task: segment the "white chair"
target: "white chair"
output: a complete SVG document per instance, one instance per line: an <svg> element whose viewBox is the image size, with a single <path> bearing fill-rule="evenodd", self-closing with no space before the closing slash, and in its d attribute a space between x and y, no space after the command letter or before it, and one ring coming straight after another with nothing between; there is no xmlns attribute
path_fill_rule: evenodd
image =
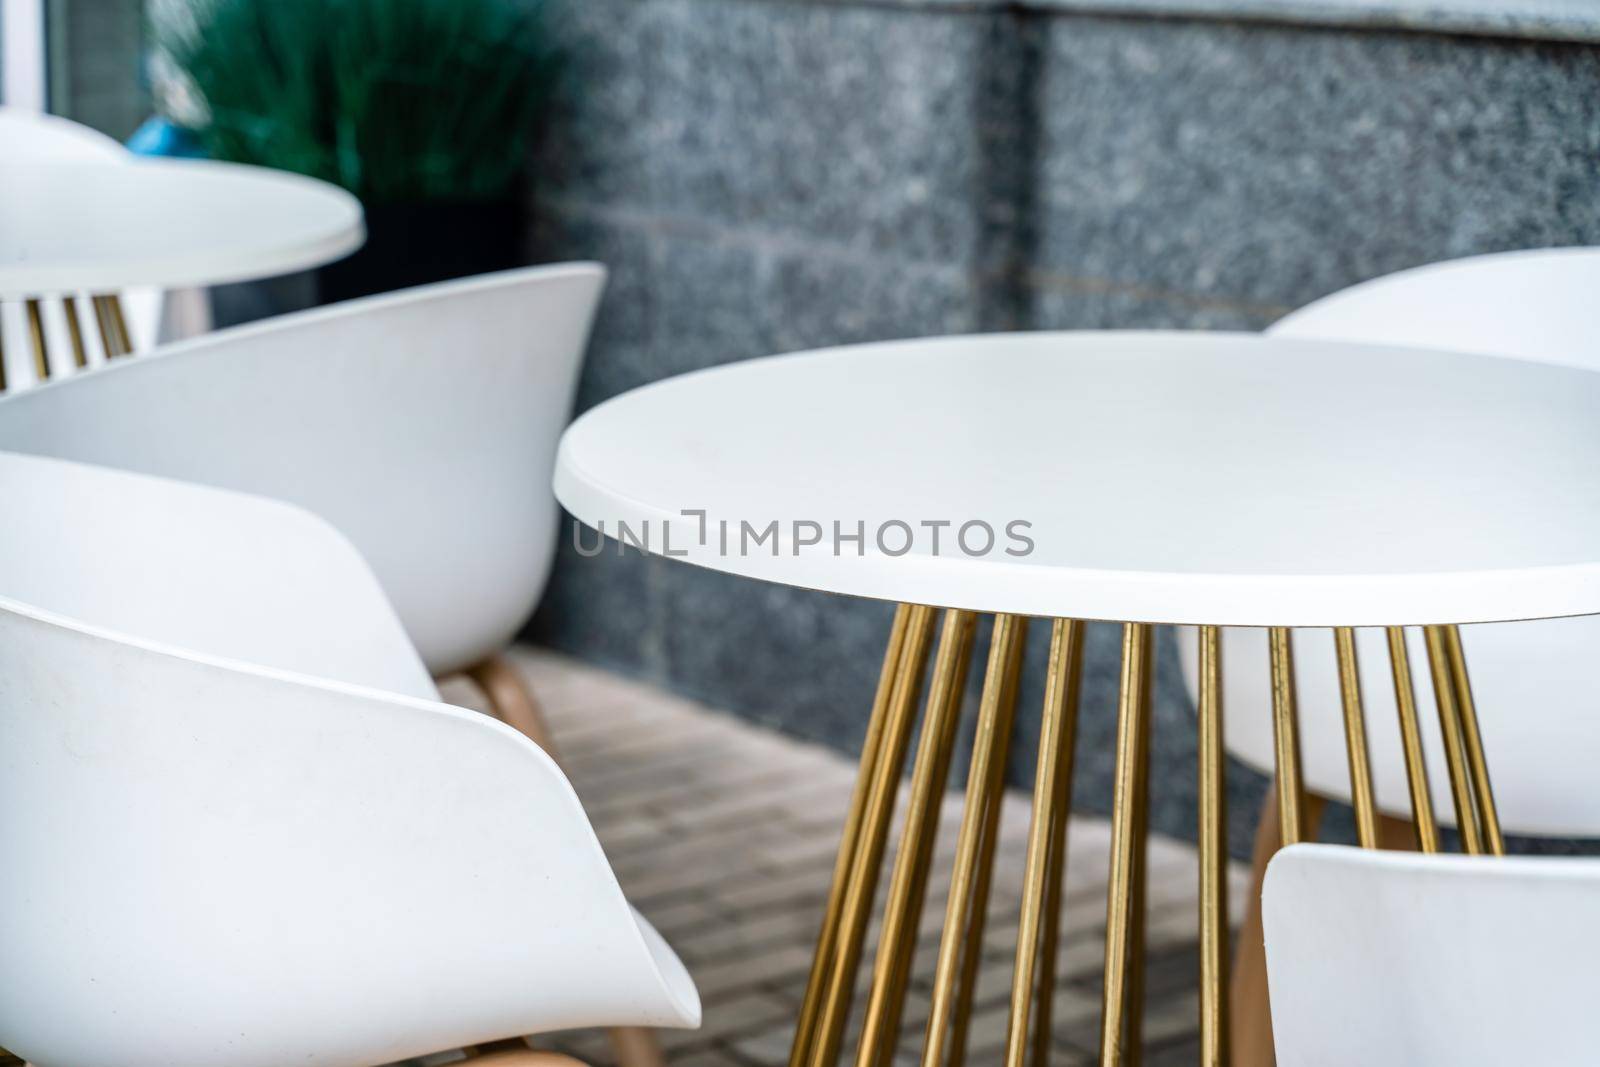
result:
<svg viewBox="0 0 1600 1067"><path fill-rule="evenodd" d="M605 1025L697 1026L700 1006L692 982L668 945L627 906L573 791L550 758L517 732L484 715L442 704L377 581L352 545L319 517L277 501L55 460L0 454L0 474L0 740L0 1043L40 1067L356 1067L562 1028ZM525 1051L487 1062L541 1062Z"/></svg>
<svg viewBox="0 0 1600 1067"><path fill-rule="evenodd" d="M352 539L375 570L432 675L438 677L470 669L496 683L512 674L496 657L524 624L540 596L553 559L559 520L550 487L556 444L570 412L580 361L605 272L593 263L523 269L355 301L222 332L0 400L0 449L56 456L250 492L296 503L327 519Z"/></svg>
<svg viewBox="0 0 1600 1067"><path fill-rule="evenodd" d="M1266 331L1274 336L1410 345L1600 369L1600 334L1591 306L1600 285L1600 249L1578 248L1488 255L1436 264L1369 281L1323 298L1281 320ZM1593 788L1592 752L1600 750L1600 679L1589 668L1588 658L1600 644L1600 617L1470 626L1461 630L1501 824L1507 832L1537 836L1600 836L1600 792ZM1332 634L1294 631L1303 782L1313 796L1348 802L1352 795ZM1391 846L1410 847L1410 804L1385 632L1360 629L1356 638L1380 836ZM1270 776L1274 765L1267 640L1262 630L1230 629L1224 633L1224 694L1226 746L1230 754ZM1258 912L1248 909L1235 978L1234 1033L1239 1063L1270 1063L1270 1035L1266 1029ZM1441 823L1454 825L1454 814L1422 637L1414 630L1408 636L1434 812ZM1263 811L1256 855L1256 886L1277 842L1275 813ZM1180 641L1183 671L1192 697L1197 692L1198 663L1193 641ZM1360 412L1351 412L1351 434L1360 434ZM1375 401L1381 401L1382 381L1373 383Z"/></svg>
<svg viewBox="0 0 1600 1067"><path fill-rule="evenodd" d="M87 365L102 363L108 351L99 326L105 303L97 307L91 294L75 294L65 299L55 296L27 301L20 305L0 304L0 391L24 387L40 379L31 319L37 314L48 376L68 375L76 366L75 352L81 350ZM87 126L60 117L19 108L0 106L0 145L4 145L6 162L79 161L89 164L118 163L132 157L118 141ZM165 302L159 290L138 289L119 294L132 351L141 352L154 345L161 332Z"/></svg>
<svg viewBox="0 0 1600 1067"><path fill-rule="evenodd" d="M1277 321L1267 332L1278 336L1409 345L1600 369L1600 343L1590 311L1600 279L1600 247L1576 247L1519 251L1476 256L1422 266L1364 282L1319 299Z"/></svg>
<svg viewBox="0 0 1600 1067"><path fill-rule="evenodd" d="M1576 1067L1600 1061L1600 860L1560 858L1491 858L1374 852L1324 845L1296 845L1279 852L1268 868L1263 901L1278 1062L1286 1067L1397 1067L1538 1064L1544 1067Z"/></svg>

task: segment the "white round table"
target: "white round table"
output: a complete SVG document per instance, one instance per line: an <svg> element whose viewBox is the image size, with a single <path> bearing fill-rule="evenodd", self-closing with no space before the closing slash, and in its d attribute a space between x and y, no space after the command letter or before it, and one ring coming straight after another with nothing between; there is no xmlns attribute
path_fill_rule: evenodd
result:
<svg viewBox="0 0 1600 1067"><path fill-rule="evenodd" d="M1027 618L1051 618L1051 645L1005 1064L1019 1067L1047 1028L1085 618L1124 622L1101 1041L1102 1063L1121 1063L1139 1033L1153 623L1198 624L1202 1062L1227 1062L1222 1000L1227 945L1222 771L1220 625L1268 626L1280 837L1289 844L1303 835L1291 627L1335 627L1341 672L1355 673L1353 626L1386 626L1419 845L1436 849L1404 626L1423 626L1457 818L1468 851L1504 851L1456 623L1600 614L1600 374L1530 363L1407 349L1224 334L1044 333L926 339L759 359L668 379L605 402L576 421L561 442L555 492L576 519L628 545L751 578L898 602L790 1067L832 1067L840 1050L918 702L927 691L905 823L893 868L856 1063L868 1067L892 1061L978 612L996 613L922 1059L930 1067L961 1053L977 961ZM1359 686L1341 686L1358 822L1374 812ZM934 608L945 607L936 655Z"/></svg>
<svg viewBox="0 0 1600 1067"><path fill-rule="evenodd" d="M986 611L1146 622L1278 626L1462 623L1600 612L1600 377L1584 371L1445 353L1223 334L1077 333L958 337L869 345L745 362L673 378L617 397L581 417L563 438L555 485L560 500L584 523L649 531L691 563L772 581L856 595ZM867 530L863 550L833 538L833 522ZM776 535L739 553L739 522ZM719 523L732 523L734 551L723 551Z"/></svg>
<svg viewBox="0 0 1600 1067"><path fill-rule="evenodd" d="M207 161L142 159L121 154L103 158L0 163L0 307L8 300L20 302L23 344L31 353L31 376L39 382L68 365L83 368L97 355L109 358L129 354L134 346L120 296L125 291L176 289L222 284L302 270L337 259L357 249L365 239L362 209L354 196L324 182L276 170ZM87 294L94 330L85 328L79 313L78 294ZM7 389L6 362L0 352L0 391Z"/></svg>
<svg viewBox="0 0 1600 1067"><path fill-rule="evenodd" d="M324 182L271 169L207 161L139 159L0 165L0 300L84 292L111 292L134 286L173 288L219 284L286 273L323 264L353 252L365 240L361 204L347 192Z"/></svg>

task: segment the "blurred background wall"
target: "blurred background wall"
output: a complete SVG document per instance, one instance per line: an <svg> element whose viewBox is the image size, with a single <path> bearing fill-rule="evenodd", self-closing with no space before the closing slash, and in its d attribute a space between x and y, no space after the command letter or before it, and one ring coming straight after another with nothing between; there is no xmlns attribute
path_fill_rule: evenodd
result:
<svg viewBox="0 0 1600 1067"><path fill-rule="evenodd" d="M50 110L124 140L129 137L150 113L150 99L141 73L146 42L144 5L126 0L45 0L40 11L48 57L47 96ZM31 6L35 0L19 0Z"/></svg>
<svg viewBox="0 0 1600 1067"><path fill-rule="evenodd" d="M1402 29L1370 4L1187 1L1014 4L942 0L559 0L550 13L572 66L529 182L535 258L596 257L613 270L581 389L580 409L661 376L763 354L837 343L975 330L1157 327L1257 330L1302 303L1367 278L1434 260L1521 247L1600 242L1600 46L1551 36L1600 37L1600 20L1484 16L1439 22L1474 34ZM578 558L568 536L553 584L528 636L801 736L853 750L859 745L891 610L887 606L757 584L634 553ZM1153 823L1165 831L1193 837L1194 724L1168 633L1160 649ZM1108 811L1118 632L1098 626L1089 649L1076 804ZM1030 784L1046 627L1035 627L1012 780ZM1235 851L1245 851L1263 779L1239 766L1229 768ZM1202 11L1153 18L1094 10Z"/></svg>

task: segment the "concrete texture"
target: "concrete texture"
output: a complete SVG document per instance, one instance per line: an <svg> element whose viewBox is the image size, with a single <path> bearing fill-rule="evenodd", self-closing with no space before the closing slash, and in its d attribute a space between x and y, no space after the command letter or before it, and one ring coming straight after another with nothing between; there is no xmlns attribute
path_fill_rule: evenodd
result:
<svg viewBox="0 0 1600 1067"><path fill-rule="evenodd" d="M556 0L550 11L571 61L564 102L544 139L531 185L536 259L597 257L614 272L581 388L580 408L656 378L726 361L827 344L988 329L1116 327L1259 329L1289 309L1362 279L1441 258L1528 246L1600 243L1600 48L1580 44L1192 19L1088 16L1062 5L848 4L786 0ZM767 586L636 556L581 559L567 546L530 634L537 641L670 687L794 734L850 750L859 744L889 612L886 606ZM1193 718L1166 635L1161 648L1155 734L1155 826L1193 836ZM1095 627L1088 662L1077 802L1084 811L1107 810L1117 639L1114 627ZM1044 626L1035 627L1012 781L1030 782ZM1231 767L1235 852L1244 851L1261 778Z"/></svg>

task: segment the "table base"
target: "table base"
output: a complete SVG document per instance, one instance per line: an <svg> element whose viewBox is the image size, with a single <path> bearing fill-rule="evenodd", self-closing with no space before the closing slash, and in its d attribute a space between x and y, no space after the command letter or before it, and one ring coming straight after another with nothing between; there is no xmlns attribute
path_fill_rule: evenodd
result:
<svg viewBox="0 0 1600 1067"><path fill-rule="evenodd" d="M91 295L90 304L105 355L109 359L132 353L132 342L119 297L115 294ZM40 298L27 298L23 303L36 380L42 383L51 377L48 341L43 320L43 311ZM75 296L67 295L61 298L73 364L79 370L87 366L88 360L84 334ZM0 393L7 389L3 356L0 350Z"/></svg>
<svg viewBox="0 0 1600 1067"><path fill-rule="evenodd" d="M942 793L950 765L978 618L973 611L945 610L928 679L937 609L904 603L896 609L789 1063L791 1067L833 1067L839 1058L918 703L925 703L903 828L894 860L855 1065L885 1067L893 1061L932 856ZM994 620L921 1061L924 1067L962 1065L994 860L998 821L1028 618L1000 613ZM1048 1063L1054 972L1085 628L1081 620L1053 619L1005 1056L1006 1067ZM1139 1063L1142 1020L1153 625L1123 623L1101 1022L1101 1063ZM1200 676L1198 716L1200 1031L1203 1064L1227 1062L1227 915L1221 633L1217 626L1199 627ZM1467 853L1504 853L1459 630L1442 624L1424 628L1458 828ZM1308 805L1301 782L1293 656L1288 627L1271 629L1270 653L1276 763L1276 801L1283 845L1307 839ZM1357 832L1362 847L1379 847L1379 819L1371 780L1353 629L1334 630ZM1387 632L1418 849L1439 851L1439 835L1427 783L1410 662L1402 627Z"/></svg>

